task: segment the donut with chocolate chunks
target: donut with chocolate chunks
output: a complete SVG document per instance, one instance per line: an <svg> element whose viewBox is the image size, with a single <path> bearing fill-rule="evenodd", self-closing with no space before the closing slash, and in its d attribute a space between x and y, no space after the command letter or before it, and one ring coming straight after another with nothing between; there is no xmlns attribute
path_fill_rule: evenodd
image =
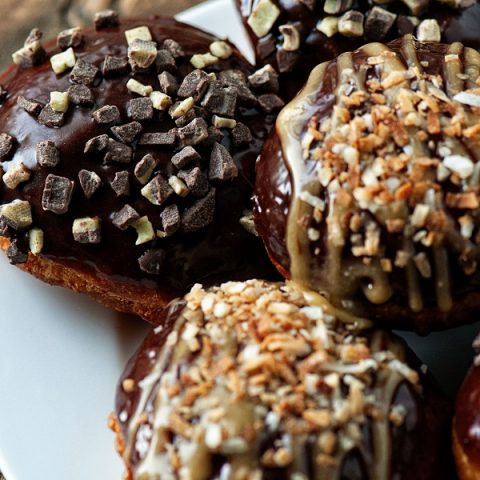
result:
<svg viewBox="0 0 480 480"><path fill-rule="evenodd" d="M13 54L14 64L0 76L2 91L0 109L0 216L2 244L12 262L49 283L62 285L91 295L111 308L151 318L159 308L200 281L211 284L232 278L277 277L258 238L245 226L250 218L255 161L274 118L263 112L257 95L250 90L247 78L255 72L233 45L173 19L157 17L120 21L113 11L97 14L94 28L64 31L54 40L42 45L40 32L33 31L22 50Z"/></svg>
<svg viewBox="0 0 480 480"><path fill-rule="evenodd" d="M306 80L310 71L318 64L332 59L343 52L353 50L368 42L393 40L406 34L415 34L420 41L441 41L448 43L458 41L476 49L480 48L480 5L477 0L396 0L390 1L324 0L236 0L237 6L251 39L259 66L270 64L281 76L282 92L292 98Z"/></svg>
<svg viewBox="0 0 480 480"><path fill-rule="evenodd" d="M453 425L453 446L459 480L473 480L480 477L480 440L478 433L480 426L480 336L477 337L472 344L476 352L473 364L468 373L457 395Z"/></svg>
<svg viewBox="0 0 480 480"><path fill-rule="evenodd" d="M364 335L353 332L348 317L334 311L321 296L300 290L292 284L277 284L256 280L231 282L207 290L197 285L182 299L171 305L160 328L154 330L128 364L120 380L117 391L116 412L111 418L111 426L117 435L117 448L125 463L129 480L145 478L191 478L210 480L245 478L271 480L282 480L327 478L331 480L450 479L448 433L450 427L448 403L435 390L398 339L378 330Z"/></svg>
<svg viewBox="0 0 480 480"><path fill-rule="evenodd" d="M480 162L480 53L461 44L420 43L407 36L386 46L375 42L321 65L313 71L305 88L279 115L276 128L267 142L258 164L255 203L256 225L272 259L283 275L324 294L338 307L360 317L366 316L384 325L426 332L471 322L480 309L479 271L480 245L479 226Z"/></svg>

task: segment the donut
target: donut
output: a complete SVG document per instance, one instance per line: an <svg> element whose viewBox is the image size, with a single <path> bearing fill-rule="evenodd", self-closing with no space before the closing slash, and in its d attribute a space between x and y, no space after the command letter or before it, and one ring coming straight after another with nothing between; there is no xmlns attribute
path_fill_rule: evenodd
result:
<svg viewBox="0 0 480 480"><path fill-rule="evenodd" d="M246 78L256 73L232 44L169 18L155 17L120 21L112 10L96 14L94 28L74 28L61 32L57 38L42 45L42 33L34 28L22 48L13 54L14 64L0 76L0 174L0 239L9 261L45 281L88 294L115 310L156 318L158 309L199 281L209 285L231 279L278 278L253 228L251 199L254 181L254 163L279 107L284 105L276 93L251 89Z"/></svg>
<svg viewBox="0 0 480 480"><path fill-rule="evenodd" d="M480 34L478 28L480 21L480 4L475 0L396 0L371 2L352 0L236 0L237 6L250 37L259 66L270 65L280 72L283 87L291 98L302 87L312 69L320 63L331 60L343 52L355 50L368 42L379 41L388 42L407 34L415 34L420 41L441 41L448 43L459 41L473 48L480 49Z"/></svg>
<svg viewBox="0 0 480 480"><path fill-rule="evenodd" d="M360 317L366 317L383 325L425 333L472 321L480 307L480 293L478 286L479 231L480 117L480 54L459 44L419 43L410 35L389 44L373 43L317 67L298 96L282 110L258 162L254 213L258 230L274 263L283 275L313 290L324 293L334 305Z"/></svg>
<svg viewBox="0 0 480 480"><path fill-rule="evenodd" d="M470 369L458 393L455 408L455 413L453 423L453 446L459 479L462 480L474 480L480 477L480 437L478 433L480 422L480 360L478 356L480 349L480 339L478 336L473 345L477 351L474 364Z"/></svg>
<svg viewBox="0 0 480 480"><path fill-rule="evenodd" d="M448 404L435 390L399 339L379 330L360 335L345 315L329 306L323 297L290 284L280 284L257 280L230 282L206 290L198 284L182 299L171 303L161 327L154 329L128 364L118 384L115 414L111 418L111 427L116 433L116 446L125 463L129 480L148 478L245 479L284 480L326 478L330 480L377 479L422 479L452 478L445 461L450 457L444 448L449 426Z"/></svg>

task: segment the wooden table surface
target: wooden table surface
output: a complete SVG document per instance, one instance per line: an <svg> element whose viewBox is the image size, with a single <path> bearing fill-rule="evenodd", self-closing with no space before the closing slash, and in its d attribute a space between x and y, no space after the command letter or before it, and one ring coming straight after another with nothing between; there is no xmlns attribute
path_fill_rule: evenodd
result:
<svg viewBox="0 0 480 480"><path fill-rule="evenodd" d="M199 3L203 0L20 0L0 0L2 7L2 11L7 13L0 17L0 28L2 44L0 52L0 70L11 62L11 53L21 47L29 31L34 27L38 27L44 32L45 38L54 37L61 30L70 26L91 24L94 13L102 9L111 8L119 12L122 17L133 16L137 17L154 14L167 15L172 15ZM6 480L3 475L0 471L0 480Z"/></svg>

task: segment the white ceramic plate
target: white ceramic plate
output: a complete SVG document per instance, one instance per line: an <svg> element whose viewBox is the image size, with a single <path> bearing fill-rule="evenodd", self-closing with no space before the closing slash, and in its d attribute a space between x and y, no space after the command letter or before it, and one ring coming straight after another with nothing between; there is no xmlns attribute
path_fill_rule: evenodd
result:
<svg viewBox="0 0 480 480"><path fill-rule="evenodd" d="M4 257L0 255L0 469L9 480L50 480L121 479L122 466L113 449L113 436L107 429L107 417L112 410L116 383L126 361L137 347L148 329L140 321L113 313L84 297L59 288L50 287L10 266ZM480 326L476 325L421 339L411 334L406 335L409 342L448 391L454 392L471 358L470 340ZM180 14L179 19L207 29L220 36L228 36L252 58L247 39L230 0L213 0Z"/></svg>

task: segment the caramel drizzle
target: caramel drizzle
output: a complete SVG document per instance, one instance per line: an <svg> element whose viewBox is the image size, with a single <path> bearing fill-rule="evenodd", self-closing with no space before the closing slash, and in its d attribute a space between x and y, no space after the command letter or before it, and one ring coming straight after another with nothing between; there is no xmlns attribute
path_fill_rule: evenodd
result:
<svg viewBox="0 0 480 480"><path fill-rule="evenodd" d="M292 279L306 287L328 292L343 305L350 295L360 288L371 303L380 304L387 302L392 293L388 277L378 262L374 262L366 269L361 259L345 260L342 255L347 233L344 229L338 228L341 212L335 205L335 192L325 192L318 180L310 180L305 186L302 182L307 176L301 140L304 128L316 110L315 105L324 81L328 62L315 68L310 75L307 85L299 94L279 115L276 127L282 146L285 161L291 173L293 192L287 223L286 243L290 258ZM433 272L437 305L440 311L447 312L453 307L447 244L459 253L467 248L473 258L480 257L480 249L469 240L462 237L456 230L453 218L449 218L449 226L443 242L432 247ZM480 54L473 49L465 48L458 42L451 45L446 53L443 72L446 93L452 96L468 88L478 88L476 81L480 74ZM326 222L327 230L325 264L319 269L310 252L306 229L299 225L298 218L312 218L313 208L299 197L303 190L315 195L324 192L328 199L329 210ZM380 43L371 43L359 49L362 54L370 57L383 56L384 62L378 67L386 74L396 71L405 73L410 66L418 76L424 71L416 53L415 39L411 36L405 36L402 41L401 49L404 62L385 45ZM415 248L411 232L405 228L403 239L403 248L411 254L405 269L409 305L412 311L420 312L424 307L420 276L413 259ZM346 53L337 58L338 85L335 91L336 105L341 106L342 91L350 82L359 90L365 90L364 75L353 68L352 53ZM480 147L467 139L458 140L449 138L449 147L453 153L471 157L480 163ZM417 127L408 127L409 141L413 156L421 157L426 154L423 143L416 137ZM480 183L480 164L476 163L475 170L470 182ZM444 208L437 197L424 200L434 208ZM343 241L332 242L332 229L342 233ZM384 94L387 98L395 95L399 87L385 89ZM360 284L366 277L370 280L367 286Z"/></svg>

